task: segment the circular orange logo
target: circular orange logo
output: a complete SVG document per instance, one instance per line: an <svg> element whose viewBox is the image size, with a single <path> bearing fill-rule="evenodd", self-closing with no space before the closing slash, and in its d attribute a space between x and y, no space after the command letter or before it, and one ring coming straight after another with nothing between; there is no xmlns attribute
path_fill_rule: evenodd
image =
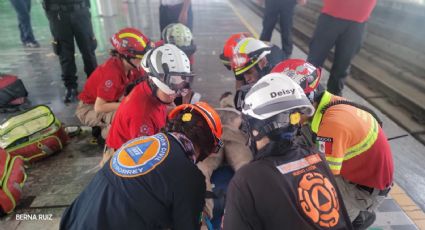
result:
<svg viewBox="0 0 425 230"><path fill-rule="evenodd" d="M299 183L298 192L298 196L301 207L304 213L315 223L323 227L329 228L337 225L340 216L339 211L339 205L336 191L334 187L328 179L320 173L315 172L311 172L304 175Z"/></svg>
<svg viewBox="0 0 425 230"><path fill-rule="evenodd" d="M123 177L134 177L143 175L148 173L163 162L167 158L169 150L169 143L167 138L165 134L160 133L153 136L141 137L132 140L124 144L112 157L110 162L110 166L113 172L117 175Z"/></svg>

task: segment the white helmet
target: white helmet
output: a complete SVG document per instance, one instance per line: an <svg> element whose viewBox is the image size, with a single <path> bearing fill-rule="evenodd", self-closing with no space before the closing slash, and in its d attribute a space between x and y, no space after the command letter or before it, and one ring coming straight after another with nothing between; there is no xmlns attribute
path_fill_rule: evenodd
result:
<svg viewBox="0 0 425 230"><path fill-rule="evenodd" d="M262 59L271 52L271 47L267 45L263 42L257 39L250 37L244 38L238 42L234 50L234 54L231 60L230 59L232 69L233 69L236 75L242 74L248 70L253 67Z"/></svg>
<svg viewBox="0 0 425 230"><path fill-rule="evenodd" d="M196 50L196 45L194 44L193 37L191 30L186 26L184 24L178 23L172 23L163 29L162 34L162 38L166 44L173 44L175 45L184 52L189 58Z"/></svg>
<svg viewBox="0 0 425 230"><path fill-rule="evenodd" d="M173 44L179 47L184 46L188 46L192 45L193 37L192 33L188 27L183 24L179 23L172 23L163 29L162 34L162 38L165 42L166 43Z"/></svg>
<svg viewBox="0 0 425 230"><path fill-rule="evenodd" d="M243 127L250 136L249 141L251 150L256 154L257 151L256 142L266 136L275 141L286 140L292 140L296 132L300 119L300 112L309 116L314 114L314 108L300 86L290 78L281 73L272 73L263 77L255 84L251 88L246 95L242 107L243 118L245 121ZM259 131L254 135L253 130Z"/></svg>
<svg viewBox="0 0 425 230"><path fill-rule="evenodd" d="M242 108L242 113L258 120L264 120L281 113L289 113L293 111L297 111L311 117L314 113L314 108L300 86L290 78L281 73L271 73L261 78L258 82L255 83L245 96Z"/></svg>
<svg viewBox="0 0 425 230"><path fill-rule="evenodd" d="M193 77L193 75L190 70L190 63L186 54L173 44L166 44L149 51L142 59L142 68L148 73L151 80L160 90L169 95L178 93L180 91L189 87Z"/></svg>

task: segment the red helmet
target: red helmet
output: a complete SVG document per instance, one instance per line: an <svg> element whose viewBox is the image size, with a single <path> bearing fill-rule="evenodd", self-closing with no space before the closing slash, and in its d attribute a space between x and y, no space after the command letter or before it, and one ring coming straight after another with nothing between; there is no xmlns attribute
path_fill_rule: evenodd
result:
<svg viewBox="0 0 425 230"><path fill-rule="evenodd" d="M320 80L321 76L321 72L320 68L317 68L304 60L300 59L288 59L279 63L272 69L271 73L282 73L288 76L300 85L306 95L313 91L318 87Z"/></svg>
<svg viewBox="0 0 425 230"><path fill-rule="evenodd" d="M224 45L223 52L220 56L220 58L224 65L230 70L231 68L230 61L234 54L234 49L238 43L238 42L244 38L253 37L253 36L246 32L241 32L243 33L236 33L231 35L227 40Z"/></svg>
<svg viewBox="0 0 425 230"><path fill-rule="evenodd" d="M111 37L110 41L115 50L120 54L126 57L133 58L137 58L141 59L143 56L151 46L151 42L143 33L136 29L132 28L125 28L122 29Z"/></svg>
<svg viewBox="0 0 425 230"><path fill-rule="evenodd" d="M182 119L186 118L190 120L192 115L191 114L193 110L199 113L209 126L212 135L214 139L214 148L213 152L218 152L223 145L221 138L222 134L222 125L221 120L218 114L208 103L204 102L198 102L194 104L183 104L176 107L167 115L169 120L175 119L180 113L190 113L186 116L183 116Z"/></svg>

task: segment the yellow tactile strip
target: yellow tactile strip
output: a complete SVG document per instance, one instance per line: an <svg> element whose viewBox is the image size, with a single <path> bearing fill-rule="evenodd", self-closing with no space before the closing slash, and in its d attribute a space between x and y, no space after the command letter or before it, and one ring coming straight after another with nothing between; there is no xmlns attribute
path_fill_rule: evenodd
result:
<svg viewBox="0 0 425 230"><path fill-rule="evenodd" d="M394 200L401 208L406 214L415 224L419 229L424 230L425 230L425 214L421 208L413 201L401 187L396 184L395 184L391 190L390 193L391 196Z"/></svg>

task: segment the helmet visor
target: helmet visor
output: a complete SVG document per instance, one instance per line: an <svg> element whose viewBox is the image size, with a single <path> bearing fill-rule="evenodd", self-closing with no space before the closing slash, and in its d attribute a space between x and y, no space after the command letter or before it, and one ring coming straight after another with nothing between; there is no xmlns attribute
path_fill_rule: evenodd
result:
<svg viewBox="0 0 425 230"><path fill-rule="evenodd" d="M192 83L194 75L189 75L187 74L183 75L175 73L173 74L167 75L160 77L160 80L166 84L173 93L172 94L172 95L177 97L188 93L190 89L190 84Z"/></svg>

